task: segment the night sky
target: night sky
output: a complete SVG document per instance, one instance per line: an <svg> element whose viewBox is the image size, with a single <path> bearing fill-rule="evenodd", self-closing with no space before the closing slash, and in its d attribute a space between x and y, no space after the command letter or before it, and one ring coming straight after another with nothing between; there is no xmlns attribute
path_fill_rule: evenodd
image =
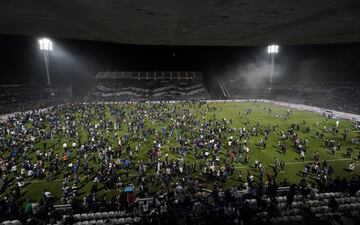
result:
<svg viewBox="0 0 360 225"><path fill-rule="evenodd" d="M264 62L268 62L268 56L266 52L266 46L250 47L205 47L193 46L189 47L173 46L138 46L109 43L52 38L55 50L50 57L50 70L53 83L79 83L91 81L97 71L172 71L183 70L190 71L194 70L203 72L205 77L227 77L236 76L232 71L240 65L252 64L256 66ZM280 52L276 57L276 64L281 70L281 79L288 80L360 80L360 44L311 45L305 46L282 46L280 42ZM43 57L38 47L37 37L33 37L6 35L0 35L0 63L1 84L31 84L46 83L46 78Z"/></svg>

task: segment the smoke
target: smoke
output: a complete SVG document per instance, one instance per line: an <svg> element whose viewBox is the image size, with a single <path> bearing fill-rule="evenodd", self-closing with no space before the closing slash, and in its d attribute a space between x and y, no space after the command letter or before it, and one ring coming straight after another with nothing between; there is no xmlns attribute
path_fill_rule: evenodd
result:
<svg viewBox="0 0 360 225"><path fill-rule="evenodd" d="M81 54L74 52L62 47L62 46L58 44L55 46L56 50L51 53L50 60L50 65L52 72L52 77L55 81L68 83L81 82L89 80L93 77L97 70L97 64L90 58L85 54Z"/></svg>
<svg viewBox="0 0 360 225"><path fill-rule="evenodd" d="M249 88L258 88L264 85L265 83L270 81L271 74L272 68L271 62L262 61L256 62L257 61L248 62L238 65L234 66L228 70L228 79L235 80L233 81L239 82ZM282 74L283 66L279 66L275 63L273 76L273 80L279 79Z"/></svg>

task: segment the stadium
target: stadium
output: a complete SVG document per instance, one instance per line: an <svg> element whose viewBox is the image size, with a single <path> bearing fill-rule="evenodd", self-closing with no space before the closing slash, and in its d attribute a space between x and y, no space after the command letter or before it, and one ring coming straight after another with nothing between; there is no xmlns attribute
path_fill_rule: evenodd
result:
<svg viewBox="0 0 360 225"><path fill-rule="evenodd" d="M1 66L0 71L0 223L9 225L34 224L120 225L143 224L224 224L235 225L258 224L358 224L360 220L360 49L357 14L360 6L356 1L287 3L270 5L265 1L239 2L222 0L211 3L184 1L170 3L123 2L115 1L80 1L48 2L30 1L24 5L19 1L0 3L1 22L0 31Z"/></svg>

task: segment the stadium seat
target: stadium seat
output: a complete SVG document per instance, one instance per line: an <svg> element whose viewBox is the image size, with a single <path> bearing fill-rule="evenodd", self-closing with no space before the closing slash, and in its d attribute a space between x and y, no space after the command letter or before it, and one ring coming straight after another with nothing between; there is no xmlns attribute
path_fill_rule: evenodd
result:
<svg viewBox="0 0 360 225"><path fill-rule="evenodd" d="M267 204L271 203L271 202L270 198L266 198L265 201Z"/></svg>
<svg viewBox="0 0 360 225"><path fill-rule="evenodd" d="M311 213L315 214L317 210L316 209L315 207L311 207L310 209Z"/></svg>
<svg viewBox="0 0 360 225"><path fill-rule="evenodd" d="M104 221L105 220L97 220L96 223L96 225L103 225Z"/></svg>
<svg viewBox="0 0 360 225"><path fill-rule="evenodd" d="M293 208L297 208L299 203L297 202L293 202L292 205Z"/></svg>
<svg viewBox="0 0 360 225"><path fill-rule="evenodd" d="M95 220L96 219L100 219L101 217L101 213L100 212L96 212L94 215Z"/></svg>
<svg viewBox="0 0 360 225"><path fill-rule="evenodd" d="M296 221L300 221L304 218L300 215L297 215L296 217Z"/></svg>
<svg viewBox="0 0 360 225"><path fill-rule="evenodd" d="M313 202L313 206L317 207L318 206L320 205L320 201L318 200L314 200Z"/></svg>
<svg viewBox="0 0 360 225"><path fill-rule="evenodd" d="M345 204L345 208L344 206L345 210L345 211L349 211L351 209L351 205L349 204Z"/></svg>
<svg viewBox="0 0 360 225"><path fill-rule="evenodd" d="M279 223L284 223L285 221L284 222L284 217L279 217L278 220Z"/></svg>
<svg viewBox="0 0 360 225"><path fill-rule="evenodd" d="M359 210L353 210L351 211L350 212L351 216L359 218L357 217L360 217L360 213Z"/></svg>
<svg viewBox="0 0 360 225"><path fill-rule="evenodd" d="M108 211L108 217L110 218L114 218L115 212L114 211L110 211L109 213Z"/></svg>
<svg viewBox="0 0 360 225"><path fill-rule="evenodd" d="M11 225L21 225L22 223L20 221L16 220L12 220L11 223Z"/></svg>
<svg viewBox="0 0 360 225"><path fill-rule="evenodd" d="M132 217L129 217L125 218L125 223L128 224L132 223L133 222L133 218Z"/></svg>
<svg viewBox="0 0 360 225"><path fill-rule="evenodd" d="M353 204L355 205L355 209L359 210L360 208L360 203L356 202L358 203Z"/></svg>
<svg viewBox="0 0 360 225"><path fill-rule="evenodd" d="M87 213L82 213L84 214L80 214L80 220L87 220Z"/></svg>
<svg viewBox="0 0 360 225"><path fill-rule="evenodd" d="M80 220L81 218L81 214L74 214L74 216L73 216L75 220Z"/></svg>
<svg viewBox="0 0 360 225"><path fill-rule="evenodd" d="M125 223L125 219L123 218L119 218L118 220L118 224L124 224Z"/></svg>
<svg viewBox="0 0 360 225"><path fill-rule="evenodd" d="M280 210L284 208L286 204L287 203L282 203L284 202L280 203L279 202L278 206Z"/></svg>
<svg viewBox="0 0 360 225"><path fill-rule="evenodd" d="M297 215L299 214L301 210L298 208L297 208L293 210L296 216Z"/></svg>
<svg viewBox="0 0 360 225"><path fill-rule="evenodd" d="M337 200L340 205L345 203L345 199L344 198L340 198Z"/></svg>
<svg viewBox="0 0 360 225"><path fill-rule="evenodd" d="M289 221L289 217L288 216L284 216L283 219L285 223L288 223Z"/></svg>

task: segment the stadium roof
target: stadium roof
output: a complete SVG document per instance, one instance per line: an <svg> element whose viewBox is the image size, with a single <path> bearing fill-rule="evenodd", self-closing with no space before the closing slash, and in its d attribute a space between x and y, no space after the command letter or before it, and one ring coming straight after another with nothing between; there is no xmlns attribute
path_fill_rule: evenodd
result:
<svg viewBox="0 0 360 225"><path fill-rule="evenodd" d="M129 0L35 0L28 1L18 0L10 1L0 1L0 33L56 37L114 42L129 44L169 45L218 45L241 46L264 45L274 42L282 44L306 44L358 42L360 38L360 0L312 0L290 1L250 0L216 0L212 1L176 0L143 0L139 1Z"/></svg>

